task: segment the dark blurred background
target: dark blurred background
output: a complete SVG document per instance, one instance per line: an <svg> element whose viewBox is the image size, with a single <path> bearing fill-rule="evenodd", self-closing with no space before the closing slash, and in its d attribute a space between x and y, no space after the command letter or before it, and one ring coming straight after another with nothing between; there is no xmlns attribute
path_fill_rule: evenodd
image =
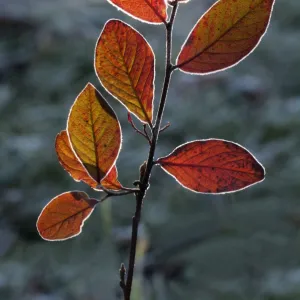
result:
<svg viewBox="0 0 300 300"><path fill-rule="evenodd" d="M266 167L267 176L264 182L244 191L229 195L211 196L191 193L181 187L161 170L155 169L144 206L133 300L300 300L300 136L300 2L293 0L277 0L269 31L255 52L235 68L210 76L192 76L176 72L172 79L164 121L171 121L171 126L160 138L156 156L164 155L180 144L194 139L214 137L235 141L248 148ZM122 261L127 262L131 219L134 209L134 198L130 196L107 201L95 210L79 237L64 242L52 243L44 241L37 235L35 224L38 215L45 204L54 196L68 190L84 190L94 197L100 196L83 184L74 182L58 163L54 147L56 133L65 128L69 107L89 80L104 94L119 115L124 135L123 150L117 162L121 182L129 187L138 177L138 168L146 158L148 147L146 141L134 133L126 120L127 114L124 108L103 90L93 71L93 56L95 43L104 24L110 18L119 18L133 25L148 39L156 54L156 105L160 94L164 67L164 26L152 26L133 20L103 0L0 0L0 29L1 33L0 54L0 159L0 300L121 300L118 285L118 269ZM200 16L214 2L210 0L191 0L188 5L181 5L175 26L174 41L174 60L188 33Z"/></svg>

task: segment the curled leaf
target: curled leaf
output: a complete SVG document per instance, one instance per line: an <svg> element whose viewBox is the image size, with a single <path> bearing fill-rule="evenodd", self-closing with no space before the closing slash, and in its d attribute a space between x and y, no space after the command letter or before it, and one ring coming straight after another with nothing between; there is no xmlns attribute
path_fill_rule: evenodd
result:
<svg viewBox="0 0 300 300"><path fill-rule="evenodd" d="M62 130L56 137L55 146L56 152L60 163L63 167L71 176L75 181L83 181L91 187L95 189L99 184L91 177L78 159L75 155L71 147L69 139L66 130ZM117 190L121 190L122 186L118 180L118 175L116 166L113 166L106 177L102 179L101 184L108 189Z"/></svg>
<svg viewBox="0 0 300 300"><path fill-rule="evenodd" d="M127 0L108 0L108 2L120 9L124 12L132 17L148 23L156 24L160 24L165 22L167 18L167 8L165 0L133 0L135 1Z"/></svg>
<svg viewBox="0 0 300 300"><path fill-rule="evenodd" d="M37 220L37 228L40 235L43 239L51 241L60 240L64 240L79 235L86 219L90 216L95 206L98 202L94 199L90 199L86 193L77 191L66 192L55 197L45 206Z"/></svg>
<svg viewBox="0 0 300 300"><path fill-rule="evenodd" d="M219 0L201 17L191 32L183 46L177 60L177 64L182 71L198 74L205 74L219 71L233 66L243 59L253 51L260 41L267 29L275 0L244 0L240 1L234 0Z"/></svg>
<svg viewBox="0 0 300 300"><path fill-rule="evenodd" d="M151 47L139 32L135 31L133 28L119 20L109 20L106 24L98 40L95 51L95 70L103 86L131 112L134 114L143 122L151 124L152 120L154 85L154 78L155 74L154 67L154 55Z"/></svg>
<svg viewBox="0 0 300 300"><path fill-rule="evenodd" d="M259 163L251 153L241 146L232 142L216 139L210 139L206 140L198 140L184 144L176 148L172 153L165 157L159 158L157 161L165 171L175 178L181 185L195 192L206 193L222 193L238 191L261 181L265 178L265 172L263 166Z"/></svg>
<svg viewBox="0 0 300 300"><path fill-rule="evenodd" d="M72 148L77 157L92 178L98 183L104 178L113 166L119 154L121 147L121 130L119 122L113 110L112 109L93 85L89 83L79 95L70 110L67 126L68 134Z"/></svg>

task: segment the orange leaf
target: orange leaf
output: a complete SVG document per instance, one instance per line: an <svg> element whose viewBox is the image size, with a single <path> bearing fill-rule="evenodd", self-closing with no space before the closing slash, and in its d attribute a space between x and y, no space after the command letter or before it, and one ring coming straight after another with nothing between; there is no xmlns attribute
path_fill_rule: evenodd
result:
<svg viewBox="0 0 300 300"><path fill-rule="evenodd" d="M109 172L105 178L101 181L101 185L105 187L107 189L115 190L119 190L122 189L123 186L121 184L118 180L118 172L116 166L113 166L113 167Z"/></svg>
<svg viewBox="0 0 300 300"><path fill-rule="evenodd" d="M154 84L154 77L155 73L154 66L154 55L151 47L139 32L135 31L132 27L118 20L109 20L106 24L97 42L95 53L95 69L99 79L105 88L131 112L137 116L142 122L151 123L152 119Z"/></svg>
<svg viewBox="0 0 300 300"><path fill-rule="evenodd" d="M68 135L74 152L85 168L90 176L99 184L115 163L121 147L121 130L119 122L113 110L112 109L93 85L89 83L79 95L70 110L67 126Z"/></svg>
<svg viewBox="0 0 300 300"><path fill-rule="evenodd" d="M184 144L176 148L172 153L165 157L159 158L158 162L164 170L172 176L181 184L185 187L193 191L203 193L223 193L237 191L264 180L265 172L263 166L257 161L253 155L240 145L228 141L216 139L209 139L207 140L198 140Z"/></svg>
<svg viewBox="0 0 300 300"><path fill-rule="evenodd" d="M167 18L167 8L165 0L133 0L135 1L129 0L109 0L107 1L132 17L148 23L159 24L164 23Z"/></svg>
<svg viewBox="0 0 300 300"><path fill-rule="evenodd" d="M94 199L90 199L86 193L77 191L66 192L55 197L45 206L37 220L37 228L40 235L43 239L52 241L57 240L64 240L79 235L85 220L89 217L98 201Z"/></svg>
<svg viewBox="0 0 300 300"><path fill-rule="evenodd" d="M67 172L72 176L75 181L82 181L90 186L95 189L99 185L88 173L81 163L77 158L74 153L71 147L67 133L64 129L56 136L55 146L58 158L60 163ZM105 178L101 182L102 185L108 189L119 190L123 187L117 179L118 175L116 167L117 166L113 166L113 167Z"/></svg>
<svg viewBox="0 0 300 300"><path fill-rule="evenodd" d="M244 0L240 1L234 0L220 0L214 4L200 19L192 30L182 48L177 60L177 64L182 71L199 74L205 74L219 71L233 66L243 59L253 51L260 41L267 29L275 0Z"/></svg>

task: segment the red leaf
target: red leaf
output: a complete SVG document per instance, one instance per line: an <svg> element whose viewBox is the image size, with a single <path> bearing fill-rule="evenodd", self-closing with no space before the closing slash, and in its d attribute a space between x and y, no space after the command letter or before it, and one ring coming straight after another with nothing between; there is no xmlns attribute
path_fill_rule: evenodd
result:
<svg viewBox="0 0 300 300"><path fill-rule="evenodd" d="M184 144L176 148L172 153L165 157L159 158L157 161L165 171L171 175L181 184L185 187L193 191L203 193L222 193L238 191L261 181L265 178L265 172L263 166L259 163L251 153L241 146L235 143L223 140L215 139L210 139L206 140L198 140Z"/></svg>
<svg viewBox="0 0 300 300"><path fill-rule="evenodd" d="M160 24L166 21L167 17L167 6L165 0L133 0L135 1L129 0L108 0L111 4L122 10L124 12L132 17L148 23L156 24Z"/></svg>
<svg viewBox="0 0 300 300"><path fill-rule="evenodd" d="M106 24L98 40L95 51L95 70L103 86L131 112L137 116L141 121L146 123L151 124L152 120L153 106L154 84L155 71L154 66L154 54L151 47L140 33L122 21L116 20L109 20Z"/></svg>
<svg viewBox="0 0 300 300"><path fill-rule="evenodd" d="M219 71L233 66L243 59L253 51L260 41L267 29L275 0L219 0L201 17L191 32L183 46L177 60L177 64L182 71L198 74L205 74Z"/></svg>
<svg viewBox="0 0 300 300"><path fill-rule="evenodd" d="M74 153L71 147L70 142L66 130L63 130L57 135L55 143L55 147L59 161L62 166L71 176L75 181L83 181L91 187L95 189L99 184L89 175L87 171L82 164L77 158ZM116 167L117 166L113 166L106 177L102 179L101 183L105 188L115 190L119 190L123 187L117 179L118 175Z"/></svg>
<svg viewBox="0 0 300 300"><path fill-rule="evenodd" d="M43 239L51 241L58 240L64 240L79 235L86 219L89 217L98 201L94 199L90 199L86 193L77 191L66 192L55 197L44 207L37 221L37 228L40 235Z"/></svg>

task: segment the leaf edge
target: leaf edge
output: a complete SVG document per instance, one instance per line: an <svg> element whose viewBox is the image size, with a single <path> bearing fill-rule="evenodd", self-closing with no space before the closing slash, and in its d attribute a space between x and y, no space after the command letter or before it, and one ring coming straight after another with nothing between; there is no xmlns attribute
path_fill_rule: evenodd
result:
<svg viewBox="0 0 300 300"><path fill-rule="evenodd" d="M144 124L148 124L151 126L153 126L153 117L154 107L155 89L156 69L156 57L152 47L145 37L137 30L134 27L127 23L119 19L114 18L110 18L112 19L107 20L102 29L97 39L94 51L94 70L97 77L101 85L105 90L108 94L118 101L126 110L128 112L129 112L135 116L138 120ZM144 40L151 50L152 54L153 54L154 62L153 72L154 72L153 76L153 80L152 85L153 83L153 87L152 108L152 117L149 124L148 121L143 120L139 117L133 112L128 109L125 104L121 101L108 90L104 85L96 71L96 57L97 47L101 37L108 23L113 21L117 21L124 24L129 27L135 32L139 34Z"/></svg>
<svg viewBox="0 0 300 300"><path fill-rule="evenodd" d="M90 86L95 89L95 90L103 99L113 112L115 114L118 124L120 132L120 144L118 152L114 161L112 165L103 178L101 178L100 182L105 179L111 170L116 164L118 158L122 149L123 141L123 137L121 125L116 113L112 107L105 98L94 85L90 82L88 82L85 86L79 93L75 99L71 107L70 107L67 119L67 125L65 130L66 130L68 138L70 143L71 149L77 159L86 171L88 175L92 178L98 183L90 174L77 154L73 147L69 133L68 126L69 128L69 120L71 112L72 109L80 95L81 95L88 86Z"/></svg>
<svg viewBox="0 0 300 300"><path fill-rule="evenodd" d="M192 32L203 17L216 5L223 0L218 0L204 12L190 31L187 37L184 41L181 47L178 55L176 59L175 67L183 73L195 76L205 76L225 71L232 68L236 66L244 60L255 51L258 46L260 45L261 41L267 33L268 31L272 16L273 15L274 7L276 0L273 0L272 6L271 7L269 19L265 29L263 33L259 39L256 44L250 52L235 63L234 64L224 68L217 70L209 72L199 73L193 72L189 72L181 69L179 66L183 64L184 65L187 63L185 62L178 64L178 60L180 55L190 36ZM202 54L200 54L195 57L197 57Z"/></svg>
<svg viewBox="0 0 300 300"><path fill-rule="evenodd" d="M238 143L223 139L215 138L209 138L207 139L193 140L182 144L178 146L170 153L167 156L158 158L156 161L156 165L157 163L165 172L176 180L176 182L184 188L192 192L197 194L212 195L219 195L232 194L249 188L264 181L266 176L266 169L252 153L251 151L239 144ZM174 175L169 172L160 164L159 160L163 158L166 158L172 155L178 148L191 143L194 142L202 142L209 141L211 140L216 140L218 141L232 143L248 152L262 169L263 171L263 178L260 180L244 187L233 191L229 191L217 193L210 192L212 193L205 192L202 192L196 191L182 184Z"/></svg>
<svg viewBox="0 0 300 300"><path fill-rule="evenodd" d="M39 235L43 240L51 242L60 242L68 240L76 237L82 233L82 229L86 221L87 220L88 220L96 207L100 202L93 198L90 198L87 193L77 190L73 190L75 191L70 191L61 193L61 194L57 195L50 200L43 208L38 217L36 223L36 228ZM60 239L48 239L43 237L38 227L38 223L41 216L46 207L53 201L58 197L64 195L62 194L70 193L70 192L74 192L83 193L87 196L88 200L93 200L96 202L92 208L91 212L90 212L82 222L80 225L80 229L78 233L74 235L70 236L66 238Z"/></svg>
<svg viewBox="0 0 300 300"><path fill-rule="evenodd" d="M118 10L134 19L135 20L137 20L143 23L150 24L150 25L154 25L158 26L159 25L163 25L164 23L163 21L159 22L152 22L144 20L133 15L117 5L110 0L108 0L106 1ZM167 9L168 7L167 2L168 1L164 0L166 7L166 17L165 22L167 22L168 16ZM161 14L159 18L163 19L163 15L162 17ZM157 12L157 16L159 15Z"/></svg>

